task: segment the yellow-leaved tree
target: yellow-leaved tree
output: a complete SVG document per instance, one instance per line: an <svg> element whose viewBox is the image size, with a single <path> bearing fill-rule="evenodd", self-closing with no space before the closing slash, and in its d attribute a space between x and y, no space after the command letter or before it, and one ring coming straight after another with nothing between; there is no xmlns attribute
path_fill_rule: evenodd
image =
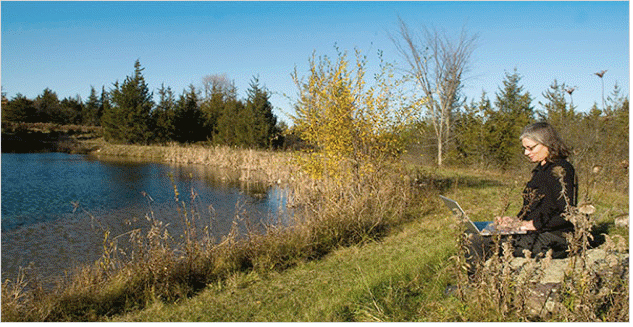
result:
<svg viewBox="0 0 633 327"><path fill-rule="evenodd" d="M315 178L329 177L339 180L350 180L346 177L357 178L374 171L386 160L396 157L404 151L404 139L401 132L409 120L411 106L406 104L407 100L399 90L400 81L394 77L392 65L385 63L380 52L380 63L378 72L374 74L371 83L366 83L367 57L355 50L355 62L350 62L346 53L337 50L337 57L335 61L326 56L317 57L313 54L309 62L309 77L299 78L296 69L292 76L299 90L299 97L295 105L295 114L291 115L295 130L303 140L310 145L310 150L305 154L296 158L301 167Z"/></svg>

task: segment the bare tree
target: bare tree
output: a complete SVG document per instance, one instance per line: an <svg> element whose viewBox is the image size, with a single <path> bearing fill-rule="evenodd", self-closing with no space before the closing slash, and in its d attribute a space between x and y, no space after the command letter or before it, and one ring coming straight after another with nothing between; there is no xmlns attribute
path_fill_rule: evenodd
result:
<svg viewBox="0 0 633 327"><path fill-rule="evenodd" d="M406 61L406 71L414 80L416 84L422 91L424 98L423 103L434 130L437 143L437 165L442 167L443 147L449 138L452 113L459 103L463 77L469 67L469 63L478 35L469 35L463 28L456 42L448 37L445 32L441 32L435 29L431 30L424 28L420 36L413 31L399 18L399 33L396 37L390 36L398 51Z"/></svg>
<svg viewBox="0 0 633 327"><path fill-rule="evenodd" d="M207 75L203 77L202 82L202 86L204 94L204 98L207 100L211 98L213 94L222 94L225 96L235 98L237 97L237 89L235 86L234 81L230 79L226 73L221 74Z"/></svg>

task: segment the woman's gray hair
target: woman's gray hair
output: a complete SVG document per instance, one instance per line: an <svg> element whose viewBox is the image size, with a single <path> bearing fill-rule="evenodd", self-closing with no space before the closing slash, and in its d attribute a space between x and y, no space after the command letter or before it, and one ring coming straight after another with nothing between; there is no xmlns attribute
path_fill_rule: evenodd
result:
<svg viewBox="0 0 633 327"><path fill-rule="evenodd" d="M548 122L537 122L525 127L519 139L520 140L526 138L543 145L549 149L548 159L564 159L568 157L570 153L568 148L561 139L555 129Z"/></svg>

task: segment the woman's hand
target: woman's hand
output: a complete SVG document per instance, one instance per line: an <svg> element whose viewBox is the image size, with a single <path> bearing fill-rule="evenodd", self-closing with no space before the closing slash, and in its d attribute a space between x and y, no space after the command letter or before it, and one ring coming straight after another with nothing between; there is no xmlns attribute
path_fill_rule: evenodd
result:
<svg viewBox="0 0 633 327"><path fill-rule="evenodd" d="M515 219L516 218L505 216L503 217L496 217L495 219L495 223L498 229L499 228L505 228L510 227Z"/></svg>
<svg viewBox="0 0 633 327"><path fill-rule="evenodd" d="M520 230L525 231L535 231L536 229L534 225L532 220L528 220L530 221L523 221L521 224Z"/></svg>
<svg viewBox="0 0 633 327"><path fill-rule="evenodd" d="M505 216L503 217L496 217L494 222L497 229L504 230L511 230L532 231L537 229L534 226L532 221L522 221L515 217L511 217Z"/></svg>

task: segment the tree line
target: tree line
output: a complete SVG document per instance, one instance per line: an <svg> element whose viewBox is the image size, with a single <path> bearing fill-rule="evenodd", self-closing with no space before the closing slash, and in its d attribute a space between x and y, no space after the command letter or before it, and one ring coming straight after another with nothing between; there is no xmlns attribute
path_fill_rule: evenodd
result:
<svg viewBox="0 0 633 327"><path fill-rule="evenodd" d="M447 159L452 164L484 166L502 168L508 168L519 165L523 156L518 138L524 126L537 121L547 121L554 125L570 148L576 163L594 166L628 166L629 98L623 95L617 83L601 109L595 103L588 111L580 112L567 98L570 88L566 85L555 80L543 94L545 101L539 103L540 108L535 108L532 104L534 99L530 93L524 90L520 83L522 77L516 70L512 73L507 73L502 85L495 94L493 102L484 92L478 100L474 100L457 109L452 116L451 137L444 142L448 148Z"/></svg>
<svg viewBox="0 0 633 327"><path fill-rule="evenodd" d="M555 80L543 94L545 100L537 110L532 104L534 99L530 93L525 91L520 83L521 77L517 71L507 73L493 100L484 92L478 100L468 102L462 93L465 75L470 67L470 58L477 45L478 36L467 33L464 28L455 38L441 30L424 28L420 31L413 30L400 19L399 30L391 38L403 60L402 69L422 98L416 105L421 115L409 129L409 138L426 159L435 157L435 163L440 167L444 163L505 169L522 166L523 156L518 138L524 126L535 121L548 121L558 129L561 135L572 149L574 163L585 171L596 171L595 167L603 167L605 174L621 180L628 181L623 175L628 175L628 119L629 101L617 84L606 102L602 91L602 106L594 105L579 112L573 102L572 95L575 88ZM603 80L606 69L594 74Z"/></svg>
<svg viewBox="0 0 633 327"><path fill-rule="evenodd" d="M25 122L47 122L65 125L71 124L103 127L104 138L109 142L131 144L145 144L175 142L183 143L208 142L215 144L256 148L270 148L280 146L283 142L282 130L284 126L273 113L273 107L270 101L270 92L260 84L256 76L251 80L246 99L239 99L234 83L224 75L212 75L204 78L202 89L198 90L192 84L177 97L171 88L163 84L157 91L157 102L145 81L141 65L138 59L134 65L134 72L122 82L116 81L111 90L102 89L99 95L93 86L87 101L83 102L79 96L65 98L60 101L56 93L48 88L33 100L18 93L12 100L3 99L2 112L2 120Z"/></svg>
<svg viewBox="0 0 633 327"><path fill-rule="evenodd" d="M426 30L423 38L418 38L402 23L400 37L404 42L399 48L410 67L393 67L390 63L381 62L383 78L370 83L365 78L366 56L356 53L357 63L350 63L345 53L339 52L339 58L333 61L326 57L312 58L310 75L305 82L294 72L293 78L299 90L292 127L288 128L273 115L269 92L253 77L245 99L239 99L233 82L223 75L212 75L204 77L202 87L197 89L192 85L177 97L170 87L161 85L156 94L151 92L143 77L143 69L137 60L134 66L134 72L121 83L115 82L111 90L102 89L99 95L93 87L85 103L78 96L59 100L55 92L47 88L34 101L19 94L9 101L3 97L2 119L10 121L41 122L102 126L106 140L119 143L142 144L174 142L187 143L199 142L257 148L285 147L302 148L334 154L333 165L340 161L339 156L349 152L353 162L359 163L364 154L402 153L406 143L409 149L417 149L426 158L434 158L439 166L443 163L505 169L521 165L523 158L518 138L523 127L538 120L546 120L553 124L572 148L576 163L588 170L595 167L621 171L628 169L628 113L629 101L617 84L600 109L596 103L588 110L578 111L572 100L573 87L555 81L543 94L545 100L538 109L533 106L533 96L522 88L520 74L516 71L507 74L492 100L485 91L479 99L468 102L462 94L463 76L476 39L463 33L456 45L445 34ZM398 69L405 72L404 78L391 78ZM417 44L413 40L427 40Z"/></svg>

